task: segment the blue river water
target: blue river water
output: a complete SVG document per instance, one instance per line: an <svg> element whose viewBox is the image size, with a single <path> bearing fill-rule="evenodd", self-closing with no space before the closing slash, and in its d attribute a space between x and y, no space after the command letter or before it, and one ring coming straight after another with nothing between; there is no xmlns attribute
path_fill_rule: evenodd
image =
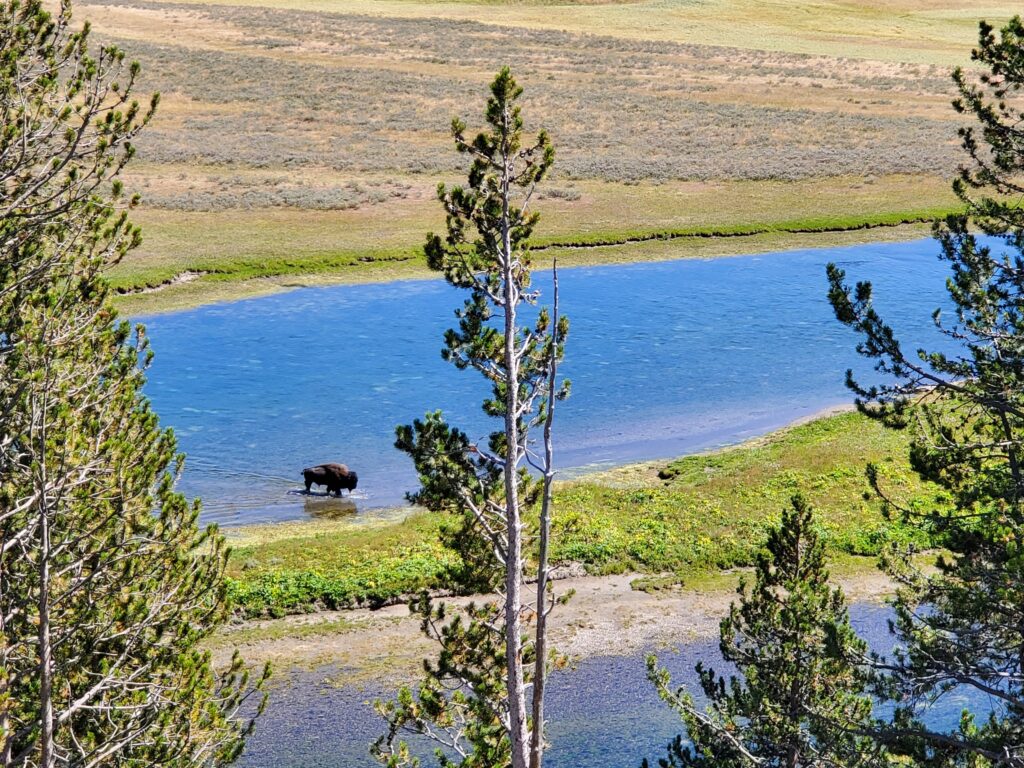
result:
<svg viewBox="0 0 1024 768"><path fill-rule="evenodd" d="M643 655L586 659L570 670L552 674L546 704L550 747L544 758L548 768L638 768L644 757L657 766L657 758L664 757L667 743L682 730L679 717L662 702L647 679ZM377 764L369 754L369 745L384 732L384 721L371 709L374 699L391 699L396 692L377 685L357 686L346 684L345 671L332 666L280 674L271 688L271 702L238 764L243 768L369 768ZM732 671L721 659L716 641L708 640L657 651L659 663L671 672L674 685L684 685L701 701L694 665L701 660L723 675ZM984 697L954 689L921 714L930 725L946 730L955 728L964 708L983 714L993 705ZM887 655L894 644L886 628L890 610L876 604L855 604L850 611L852 625L876 652ZM432 744L409 740L416 754L423 758L425 767L434 765Z"/></svg>
<svg viewBox="0 0 1024 768"><path fill-rule="evenodd" d="M560 270L561 305L572 326L562 372L573 381L573 396L558 407L555 458L561 468L597 467L672 456L734 443L851 399L842 382L847 367L870 377L870 367L853 352L857 337L835 320L826 299L825 263L834 260L847 270L849 280L870 279L876 285L877 304L909 348L938 342L930 313L944 303L947 266L937 258L938 244L928 239L904 243L808 250L753 256L566 269ZM487 384L472 371L459 371L439 358L443 335L464 295L437 280L300 289L270 296L143 318L156 354L146 390L164 424L173 427L188 458L180 490L203 498L205 520L234 524L301 518L346 506L298 494L301 468L326 461L344 462L360 473L354 504L362 509L397 504L418 484L410 460L393 448L394 427L438 408L475 438L494 428L480 410ZM550 301L550 274L538 271L534 282Z"/></svg>

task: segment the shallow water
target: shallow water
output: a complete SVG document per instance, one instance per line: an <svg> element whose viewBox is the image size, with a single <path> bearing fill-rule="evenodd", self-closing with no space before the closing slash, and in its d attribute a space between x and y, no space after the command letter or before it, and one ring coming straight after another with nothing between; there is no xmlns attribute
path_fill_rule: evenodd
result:
<svg viewBox="0 0 1024 768"><path fill-rule="evenodd" d="M147 390L163 423L174 427L188 459L180 490L203 498L205 520L234 524L352 513L354 509L397 504L418 483L409 459L393 448L394 427L439 408L473 437L483 437L491 427L478 406L489 390L478 374L458 371L440 359L441 338L463 296L440 281L405 282L301 289L282 294L145 318L156 355ZM573 396L558 407L555 457L560 467L602 466L677 455L739 441L851 399L842 382L845 369L869 370L853 351L857 338L835 320L826 299L825 263L835 261L848 270L849 280L873 279L879 306L909 347L936 339L930 313L943 302L946 270L931 239L912 242L797 251L757 256L566 269L560 271L561 303L573 326L562 371L573 381ZM302 467L328 461L344 462L359 472L360 484L350 503L300 495ZM548 290L549 275L537 273L536 286Z"/></svg>
<svg viewBox="0 0 1024 768"><path fill-rule="evenodd" d="M645 756L654 766L670 740L682 729L679 719L658 698L647 678L644 657L635 656L586 659L574 669L552 674L546 706L550 747L544 761L549 768L637 768ZM376 764L368 754L369 745L383 733L383 722L371 709L373 699L392 697L395 692L372 686L362 688L346 685L344 671L329 667L290 674L276 680L270 705L238 764L244 768L367 768ZM699 692L694 666L699 660L726 674L715 640L709 640L657 652L660 664L670 670L675 685L685 685L695 694ZM888 653L893 645L885 626L890 611L875 604L852 605L850 618L856 630L877 652ZM953 692L943 697L926 717L932 724L944 728L954 727L964 706L983 713L989 704L979 697ZM430 744L415 742L416 753L424 758L424 767L435 765Z"/></svg>

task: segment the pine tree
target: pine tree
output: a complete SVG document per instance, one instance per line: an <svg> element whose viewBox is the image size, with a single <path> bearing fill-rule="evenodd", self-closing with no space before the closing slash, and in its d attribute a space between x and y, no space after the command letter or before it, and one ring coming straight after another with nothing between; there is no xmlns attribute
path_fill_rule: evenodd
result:
<svg viewBox="0 0 1024 768"><path fill-rule="evenodd" d="M162 430L141 391L149 351L141 327L133 332L113 311L102 271L140 241L138 230L129 223L118 173L133 155L132 140L152 115L156 99L144 110L132 97L138 67L112 46L90 51L88 25L75 32L68 4L51 16L36 0L1 0L0 5L0 407L0 764L7 766L191 766L223 764L236 757L253 722L237 717L239 709L263 681L251 685L240 658L218 673L200 644L226 618L225 543L214 529L198 530L198 509L172 490L182 464L171 432Z"/></svg>
<svg viewBox="0 0 1024 768"><path fill-rule="evenodd" d="M438 411L397 430L397 447L411 455L423 486L411 499L431 509L452 514L457 521L447 539L462 554L463 566L457 576L465 587L498 591L502 601L470 606L464 615L454 615L425 596L413 609L423 617L423 630L442 646L437 664L426 663L426 678L416 694L404 689L396 702L377 706L390 726L373 751L388 766L418 764L398 738L402 732L426 734L457 757L439 757L443 766L540 768L543 756L544 692L550 653L547 647L547 617L556 601L550 588L547 554L553 469L551 432L555 401L567 395L567 382L556 384L557 369L568 329L567 319L558 315L556 274L553 312L541 308L530 326L520 316L525 306L535 304L540 293L532 289L528 240L539 216L529 210L535 188L553 162L553 147L543 131L529 147L522 144L522 119L516 102L522 91L506 67L494 79L486 111L489 129L469 141L460 119L451 126L457 149L472 158L467 187L438 188L447 216L447 237L429 235L425 249L429 267L442 272L449 283L470 292L461 310L457 311L458 328L446 331L443 357L460 369L475 369L491 383L492 396L483 402L484 413L502 421L502 428L491 433L486 448L475 445L465 433L448 425ZM539 500L540 510L534 603L523 594L531 525L524 512ZM542 447L537 451L529 436L532 428L543 429ZM528 466L542 474L539 483L530 476Z"/></svg>
<svg viewBox="0 0 1024 768"><path fill-rule="evenodd" d="M1019 17L1008 22L998 38L984 21L974 58L988 69L977 77L958 69L954 75L960 94L954 105L959 112L973 115L981 125L981 138L972 126L960 131L970 161L953 185L968 210L935 225L936 236L952 273L946 284L954 309L954 321L946 324L938 311L934 320L955 352L904 351L894 333L872 306L872 285L864 281L851 290L842 271L829 264L830 299L838 319L862 335L857 351L874 361L887 383L865 387L846 374L862 411L893 428L914 430L910 459L916 472L946 489L951 507L923 513L889 507L930 531L936 544L947 550L933 575L918 570L912 551L895 552L886 565L902 586L896 602L895 632L902 651L879 670L886 675L879 690L897 703L891 725L877 736L923 763L1024 765L1024 475L1021 465L1024 423L1024 216L1020 207L1020 175L1024 168L1024 102L1024 25ZM976 692L995 704L993 715L978 722L966 712L958 730L942 731L926 726L919 715L937 698L959 686ZM996 239L983 244L970 231L972 223ZM877 492L886 496L872 467L868 475Z"/></svg>
<svg viewBox="0 0 1024 768"><path fill-rule="evenodd" d="M854 734L870 722L871 700L865 693L868 676L851 660L866 653L866 647L851 628L842 590L829 586L823 544L815 530L812 511L799 495L783 514L781 525L770 532L766 548L757 558L753 589L741 580L738 604L734 602L720 627L720 650L724 660L736 666L738 674L727 679L700 664L697 669L708 708L699 708L685 689L673 690L667 670L659 669L654 655L647 658L648 674L662 699L677 711L685 724L688 744L679 736L669 745L667 758L659 761L661 768L737 768L755 766L786 768L821 768L880 764L880 755L868 740Z"/></svg>
<svg viewBox="0 0 1024 768"><path fill-rule="evenodd" d="M1001 29L998 40L992 26L984 21L980 22L979 46L972 51L972 59L986 68L975 80L959 66L952 75L960 95L952 102L957 113L973 115L981 127L980 141L975 126L964 126L959 131L963 147L972 163L962 167L953 187L955 192L967 205L975 224L988 234L1004 235L1024 229L1024 210L1019 201L1024 192L1024 151L1021 126L1024 119L1020 92L1024 84L1024 21L1017 15ZM951 226L960 232L966 232L964 217L955 217Z"/></svg>

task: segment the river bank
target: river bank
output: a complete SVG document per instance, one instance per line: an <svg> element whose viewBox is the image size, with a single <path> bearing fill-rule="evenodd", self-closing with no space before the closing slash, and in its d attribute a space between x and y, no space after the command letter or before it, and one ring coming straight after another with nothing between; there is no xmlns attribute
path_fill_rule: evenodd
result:
<svg viewBox="0 0 1024 768"><path fill-rule="evenodd" d="M559 650L577 660L600 656L634 656L649 648L671 649L685 644L717 638L718 625L736 596L736 588L745 569L731 569L681 580L669 574L657 580L646 574L630 573L602 576L572 576L554 581L556 594L574 593L570 600L551 615L552 642ZM223 630L212 643L218 663L226 661L236 646L250 664L270 663L277 669L314 668L331 664L344 671L345 685L374 683L407 684L417 679L424 658L436 650L435 645L421 634L418 620L403 603L374 610L363 608L236 623ZM853 603L879 603L893 591L892 581L876 569L873 557L840 557L833 562L834 579ZM445 602L456 607L489 598L477 595L444 598Z"/></svg>
<svg viewBox="0 0 1024 768"><path fill-rule="evenodd" d="M665 755L665 745L682 729L678 716L661 702L646 676L645 653L656 652L659 664L670 670L674 684L685 685L700 696L694 666L701 661L724 673L715 632L694 638L686 633L631 654L616 654L608 648L551 673L546 700L546 734L551 743L544 762L554 768L606 768L638 765L644 757L654 764ZM373 711L373 701L394 698L402 676L374 679L338 662L304 666L287 665L271 680L270 703L238 763L241 768L370 768L377 764L369 754L369 745L384 732L384 721ZM878 653L888 653L893 643L886 629L889 608L873 600L850 605L851 623ZM953 700L934 708L932 715L944 714L955 723L960 702ZM409 739L413 752L426 758L433 753L433 745L415 737Z"/></svg>
<svg viewBox="0 0 1024 768"><path fill-rule="evenodd" d="M878 500L866 493L865 464L873 462L892 496L906 503L931 503L935 490L921 482L908 467L908 435L888 430L852 411L815 419L718 451L613 468L559 483L555 492L553 561L570 565L591 578L638 572L650 577L644 587L653 590L681 582L690 586L750 565L768 530L795 492L803 492L816 510L831 557L869 563L888 542L918 540L920 533L882 516ZM446 517L409 507L337 519L224 528L232 549L227 571L239 616L262 618L389 604L421 590L451 590L448 572L459 556L442 545L440 533ZM291 631L320 633L302 627L307 618L250 626L259 637ZM355 614L337 614L338 629L348 629ZM394 617L395 608L372 616Z"/></svg>
<svg viewBox="0 0 1024 768"><path fill-rule="evenodd" d="M551 674L548 699L549 763L558 768L636 764L643 756L654 762L681 727L678 719L659 699L646 678L644 656L653 651L676 683L699 692L693 666L700 661L722 669L717 647L719 623L737 597L736 586L749 569L734 569L685 580L628 573L604 576L571 576L554 582L555 593L574 595L550 616L551 644L570 657L570 665ZM404 604L376 610L358 609L241 623L223 630L212 642L217 663L225 663L236 646L249 664L271 663L276 671L270 687L271 703L239 763L242 767L319 768L374 765L367 748L384 730L384 723L373 709L373 701L393 699L401 685L415 685L421 676L423 659L435 657L438 646L427 640ZM846 592L855 629L879 652L887 653L892 643L885 629L888 610L883 603L894 587L890 580L877 570L874 558L838 557L831 562L832 581ZM429 755L434 746L414 737L411 746L418 754ZM448 606L461 606L485 596L444 598Z"/></svg>
<svg viewBox="0 0 1024 768"><path fill-rule="evenodd" d="M332 254L321 252L300 259L288 253L253 258L189 260L177 264L149 266L149 260L135 259L130 268L118 267L112 273L117 308L126 315L153 315L268 295L310 286L382 283L439 277L426 266L421 249L411 245L401 248L346 250ZM540 267L556 258L561 266L586 266L713 258L781 252L800 249L841 247L874 243L903 242L929 236L932 220L948 212L946 207L897 213L847 217L823 221L805 220L706 228L664 229L640 228L628 231L602 231L569 237L554 237L539 246L534 258Z"/></svg>

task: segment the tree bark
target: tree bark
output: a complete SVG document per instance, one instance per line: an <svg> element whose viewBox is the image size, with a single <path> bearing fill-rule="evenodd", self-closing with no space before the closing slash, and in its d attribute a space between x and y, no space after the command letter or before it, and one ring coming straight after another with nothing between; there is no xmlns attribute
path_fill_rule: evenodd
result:
<svg viewBox="0 0 1024 768"><path fill-rule="evenodd" d="M38 638L39 646L40 710L40 768L53 768L55 757L54 752L52 680L52 656L50 632L49 599L49 583L50 541L49 522L44 488L39 504L40 522L39 598L38 602L39 618Z"/></svg>
<svg viewBox="0 0 1024 768"><path fill-rule="evenodd" d="M522 529L516 472L519 458L518 412L519 408L519 359L516 350L517 319L516 306L518 299L515 286L509 209L510 179L511 174L508 143L505 138L502 148L502 257L504 316L504 354L507 378L505 404L506 457L504 471L508 541L505 581L506 654L507 680L513 768L527 768L529 749L521 639ZM504 119L507 137L509 120L506 108Z"/></svg>
<svg viewBox="0 0 1024 768"><path fill-rule="evenodd" d="M544 702L546 678L547 634L546 621L547 617L548 549L550 529L551 488L554 474L552 430L555 396L559 337L558 290L557 263L553 261L553 291L552 346L549 360L547 410L544 426L544 483L539 525L538 573L536 599L537 619L535 649L536 653L532 696L532 727L530 747L530 768L542 768L544 741Z"/></svg>

